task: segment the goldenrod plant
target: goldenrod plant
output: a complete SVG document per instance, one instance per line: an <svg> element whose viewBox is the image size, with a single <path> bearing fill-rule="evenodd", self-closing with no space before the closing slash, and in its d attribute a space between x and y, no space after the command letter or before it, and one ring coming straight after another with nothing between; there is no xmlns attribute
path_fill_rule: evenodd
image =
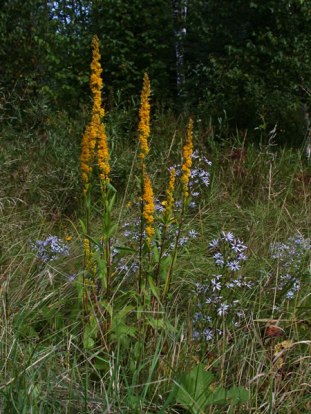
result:
<svg viewBox="0 0 311 414"><path fill-rule="evenodd" d="M139 294L143 292L144 295L146 290L142 288L143 279L142 270L144 235L144 226L147 237L147 248L150 250L152 238L154 234L154 197L151 180L147 172L147 168L145 163L145 159L148 154L150 149L148 140L150 136L150 101L151 87L149 77L145 72L143 80L143 85L141 93L141 99L139 113L139 117L138 134L140 151L139 156L141 163L140 167L141 199L140 235L139 252L138 292Z"/></svg>
<svg viewBox="0 0 311 414"><path fill-rule="evenodd" d="M86 347L93 347L100 332L103 343L107 344L107 339L114 331L118 318L114 304L118 299L118 295L113 286L113 278L118 276L118 272L113 262L111 242L117 228L113 223L112 216L116 193L110 182L110 157L107 137L103 120L104 112L101 95L103 84L101 76L102 72L100 61L99 40L95 35L92 42L93 53L90 85L93 98L93 103L91 119L85 130L82 141L81 166L86 221L83 223L84 239L84 256L83 291L82 295L84 324L84 342ZM162 213L156 214L154 192L151 178L148 172L147 156L150 151L149 142L151 130L150 125L150 99L151 87L148 75L145 72L142 86L138 131L139 156L140 208L139 263L137 271L137 304L147 310L150 305L153 312L157 312L161 303L161 298L166 298L169 291L185 212L189 196L189 181L191 172L193 145L192 141L193 121L189 121L183 153L181 172L182 204L180 214L175 214L174 198L176 171L174 167L170 168L168 185L165 191L166 197L162 204ZM96 181L101 191L101 207L100 211L102 222L101 233L93 232L91 220L93 210L92 203L92 188L96 187ZM174 244L173 253L164 253L168 243ZM175 235L168 237L168 232L174 220ZM94 173L98 171L98 179ZM119 252L120 248L114 250Z"/></svg>
<svg viewBox="0 0 311 414"><path fill-rule="evenodd" d="M88 323L95 320L91 316L92 309L96 308L96 312L101 313L100 306L103 293L107 301L109 301L110 294L111 272L110 239L112 235L113 231L111 219L111 212L114 201L113 188L110 184L110 180L109 175L110 171L109 152L108 141L103 120L105 113L102 104L102 89L103 87L100 48L99 38L95 35L92 40L92 55L90 84L93 100L91 119L85 130L82 141L81 150L81 166L85 212L85 222L83 223L84 237L84 262L83 285L83 311ZM98 179L102 197L102 234L99 241L92 237L90 218L92 212L91 193L94 167L97 167L99 175ZM90 327L86 324L87 340L89 342L90 332ZM97 330L95 323L91 331ZM109 325L109 322L105 324L106 329ZM96 246L96 252L93 250ZM109 319L105 313L104 316Z"/></svg>
<svg viewBox="0 0 311 414"><path fill-rule="evenodd" d="M193 121L190 117L188 124L186 136L186 140L182 150L183 157L181 170L182 176L181 175L182 189L182 204L174 246L171 259L168 270L165 277L165 283L163 293L163 297L167 296L170 288L172 277L173 269L177 255L178 245L181 236L182 228L184 220L185 213L189 200L189 183L191 175L191 171L193 151Z"/></svg>

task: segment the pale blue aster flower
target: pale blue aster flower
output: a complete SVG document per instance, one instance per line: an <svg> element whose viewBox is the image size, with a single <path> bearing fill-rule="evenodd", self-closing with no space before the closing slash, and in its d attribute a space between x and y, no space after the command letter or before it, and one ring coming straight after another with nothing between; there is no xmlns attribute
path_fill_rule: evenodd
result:
<svg viewBox="0 0 311 414"><path fill-rule="evenodd" d="M220 266L223 265L224 265L225 261L224 263L224 259L221 253L218 252L214 254L213 257L214 259L216 264Z"/></svg>
<svg viewBox="0 0 311 414"><path fill-rule="evenodd" d="M183 237L181 237L178 242L179 247L180 246L184 246L189 240L189 237L185 236Z"/></svg>
<svg viewBox="0 0 311 414"><path fill-rule="evenodd" d="M77 274L75 273L71 274L70 273L67 277L68 282L72 282L76 280L77 276Z"/></svg>
<svg viewBox="0 0 311 414"><path fill-rule="evenodd" d="M229 305L225 303L222 303L218 309L217 308L217 313L219 316L223 316L227 314L228 313Z"/></svg>
<svg viewBox="0 0 311 414"><path fill-rule="evenodd" d="M31 244L33 250L36 251L37 257L44 262L52 261L57 259L61 256L69 256L69 248L61 239L56 236L49 235L45 240L37 240Z"/></svg>
<svg viewBox="0 0 311 414"><path fill-rule="evenodd" d="M203 334L205 338L206 341L209 341L213 339L213 333L212 329L208 328L206 328L203 332Z"/></svg>
<svg viewBox="0 0 311 414"><path fill-rule="evenodd" d="M192 229L188 232L188 236L193 239L197 238L198 234L198 232L193 229Z"/></svg>
<svg viewBox="0 0 311 414"><path fill-rule="evenodd" d="M199 331L198 330L194 330L192 334L192 339L195 340L199 340L201 337L201 335Z"/></svg>
<svg viewBox="0 0 311 414"><path fill-rule="evenodd" d="M222 239L226 241L230 241L229 242L234 240L234 236L232 232L226 232L222 231Z"/></svg>
<svg viewBox="0 0 311 414"><path fill-rule="evenodd" d="M220 282L215 279L212 279L211 282L212 286L212 290L213 292L217 290L220 291L222 287Z"/></svg>
<svg viewBox="0 0 311 414"><path fill-rule="evenodd" d="M219 245L219 239L213 239L209 244L210 248L217 248Z"/></svg>
<svg viewBox="0 0 311 414"><path fill-rule="evenodd" d="M247 256L243 253L240 253L237 258L239 261L246 261L247 260Z"/></svg>
<svg viewBox="0 0 311 414"><path fill-rule="evenodd" d="M227 267L232 271L238 271L241 267L238 261L236 260L232 260L234 261L231 261L227 263Z"/></svg>

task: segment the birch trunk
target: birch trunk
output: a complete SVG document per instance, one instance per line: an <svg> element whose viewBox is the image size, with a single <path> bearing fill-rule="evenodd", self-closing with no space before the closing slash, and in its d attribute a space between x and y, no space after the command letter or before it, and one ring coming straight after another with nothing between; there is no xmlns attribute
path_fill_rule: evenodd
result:
<svg viewBox="0 0 311 414"><path fill-rule="evenodd" d="M176 83L178 94L180 94L185 80L184 55L184 40L186 36L187 32L186 27L187 9L188 5L188 0L172 0L173 13L175 25L175 45L176 67Z"/></svg>

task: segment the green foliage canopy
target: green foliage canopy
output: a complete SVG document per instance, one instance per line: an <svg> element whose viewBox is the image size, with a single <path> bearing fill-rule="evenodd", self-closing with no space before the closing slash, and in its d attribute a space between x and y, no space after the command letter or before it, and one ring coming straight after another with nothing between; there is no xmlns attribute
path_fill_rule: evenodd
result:
<svg viewBox="0 0 311 414"><path fill-rule="evenodd" d="M94 33L101 39L104 72L105 92L112 100L120 90L125 101L140 91L143 72L148 71L156 99L163 102L169 100L196 111L208 121L210 117L217 118L225 112L234 127L253 129L260 124L271 127L276 123L289 134L297 136L297 128L303 126L301 104L310 100L311 66L311 4L310 0L224 1L220 4L215 0L147 0L143 2L136 0L54 0L4 0L0 6L0 29L1 89L3 93L15 90L26 98L43 97L49 104L59 108L79 110L79 103L85 102L89 93L88 85L90 54L90 41ZM181 90L177 90L178 69L182 71L183 79ZM176 28L184 30L181 39Z"/></svg>

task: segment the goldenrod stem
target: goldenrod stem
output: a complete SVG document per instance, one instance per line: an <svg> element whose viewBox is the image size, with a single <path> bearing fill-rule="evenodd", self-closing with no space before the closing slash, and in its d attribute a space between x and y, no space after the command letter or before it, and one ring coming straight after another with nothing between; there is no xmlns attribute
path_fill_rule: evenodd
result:
<svg viewBox="0 0 311 414"><path fill-rule="evenodd" d="M165 296L169 291L171 282L173 267L176 259L178 244L182 228L184 215L185 207L185 201L184 199L182 206L182 210L179 224L175 241L173 253L172 258L172 260L167 274L164 288L163 293L164 298Z"/></svg>
<svg viewBox="0 0 311 414"><path fill-rule="evenodd" d="M139 295L141 294L142 284L142 256L143 236L143 200L141 195L141 205L140 224L140 232L139 251L139 263L138 282L138 291ZM141 187L141 193L143 196L143 180L142 178Z"/></svg>

